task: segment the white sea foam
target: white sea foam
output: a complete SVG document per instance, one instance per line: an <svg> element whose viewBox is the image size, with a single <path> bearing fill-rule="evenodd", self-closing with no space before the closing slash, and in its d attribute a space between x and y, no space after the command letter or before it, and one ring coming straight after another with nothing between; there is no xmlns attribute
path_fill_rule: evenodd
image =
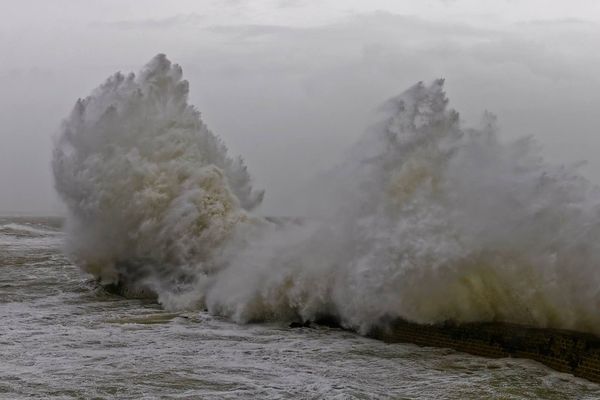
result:
<svg viewBox="0 0 600 400"><path fill-rule="evenodd" d="M346 326L362 330L387 319L400 317L419 322L496 320L600 332L600 275L597 265L600 249L596 239L600 233L600 193L572 168L548 165L532 137L504 144L497 136L494 117L486 113L479 128L463 128L457 112L449 108L441 79L427 86L420 83L388 102L380 109L383 116L348 153L347 157L307 194L307 200L320 202L320 218L299 224L271 224L248 213L263 195L252 191L244 165L229 158L222 143L203 126L196 111L187 104L187 84L181 80L181 70L158 55L138 77L115 75L86 99L78 102L57 144L54 161L57 188L70 208L70 253L84 269L107 281L139 278L182 282L186 285L153 285L166 308L207 307L210 311L241 321L273 319L315 319L322 315L334 315Z"/></svg>
<svg viewBox="0 0 600 400"><path fill-rule="evenodd" d="M57 232L49 228L38 225L33 225L17 223L8 223L4 224L0 222L0 233L11 233L25 235L37 235L39 236L56 234Z"/></svg>

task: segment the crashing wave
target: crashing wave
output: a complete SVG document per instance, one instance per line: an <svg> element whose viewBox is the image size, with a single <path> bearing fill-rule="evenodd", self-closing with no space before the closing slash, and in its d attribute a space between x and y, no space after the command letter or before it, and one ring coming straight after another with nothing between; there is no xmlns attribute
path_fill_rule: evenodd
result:
<svg viewBox="0 0 600 400"><path fill-rule="evenodd" d="M328 174L334 189L327 199L336 208L323 223L289 231L286 238L278 232L241 251L219 275L208 291L207 302L211 311L228 315L240 321L296 316L311 321L325 314L335 316L344 325L365 332L382 321L399 318L422 323L485 321L499 321L600 332L600 316L597 312L600 301L599 246L595 238L600 234L599 191L578 175L575 168L548 166L531 137L504 144L497 137L495 118L487 112L479 129L463 128L457 112L448 108L442 79L428 86L420 83L383 105L384 120L373 128L354 146L341 166Z"/></svg>
<svg viewBox="0 0 600 400"><path fill-rule="evenodd" d="M188 104L188 82L182 79L182 69L159 54L149 62L139 75L116 73L86 98L78 100L70 116L65 120L54 151L53 166L56 189L68 207L68 251L80 266L107 284L116 284L119 280L140 281L151 277L156 282L185 280L214 269L213 255L240 225L251 223L252 218L246 213L261 202L263 194L252 189L249 175L241 158L231 158L221 140L207 129L195 108Z"/></svg>
<svg viewBox="0 0 600 400"><path fill-rule="evenodd" d="M382 121L368 130L339 166L327 174L326 191L314 189L308 197L330 205L321 217L298 224L274 224L251 215L250 210L260 202L263 193L253 191L244 164L227 156L225 146L202 123L196 110L187 103L187 83L181 80L181 69L158 55L139 76L116 74L86 99L78 101L58 140L53 163L57 188L69 208L69 250L78 264L107 283L151 278L160 301L168 308L206 307L214 313L228 316L238 321L336 318L342 325L363 331L392 317L421 323L483 321L505 321L545 327L569 328L600 333L600 274L596 263L600 260L600 194L575 169L545 163L533 138L506 143L498 139L495 118L488 112L479 128L464 128L457 112L449 108L441 79L428 86L420 83L384 104Z"/></svg>

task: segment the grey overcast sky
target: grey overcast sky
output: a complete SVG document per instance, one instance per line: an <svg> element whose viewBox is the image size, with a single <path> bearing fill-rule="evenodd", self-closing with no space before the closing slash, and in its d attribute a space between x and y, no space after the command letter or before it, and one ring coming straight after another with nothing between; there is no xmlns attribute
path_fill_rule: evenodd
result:
<svg viewBox="0 0 600 400"><path fill-rule="evenodd" d="M0 0L0 213L61 213L61 208L54 194L50 165L52 137L78 97L84 97L114 71L137 71L158 52L181 64L191 87L191 103L197 105L210 129L222 137L233 153L244 156L258 187L267 189L263 213L286 214L286 205L298 186L320 170L329 167L366 127L374 107L417 81L445 77L448 96L465 121L477 122L484 109L498 114L503 136L507 139L534 134L544 147L546 157L559 164L588 160L583 172L592 180L600 184L600 140L597 121L600 108L600 1L502 0L366 0L238 0L202 1L112 0L96 1L64 0Z"/></svg>

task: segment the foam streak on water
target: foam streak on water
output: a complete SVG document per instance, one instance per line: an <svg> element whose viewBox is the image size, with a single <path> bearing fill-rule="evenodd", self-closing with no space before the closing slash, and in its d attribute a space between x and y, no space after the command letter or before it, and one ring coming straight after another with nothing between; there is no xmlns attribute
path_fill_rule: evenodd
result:
<svg viewBox="0 0 600 400"><path fill-rule="evenodd" d="M55 399L80 399L201 398L205 399L304 398L359 399L369 398L454 399L479 398L528 399L597 399L600 395L600 386L552 371L534 362L508 359L489 360L440 349L420 348L411 345L387 344L335 329L291 329L279 324L240 325L203 313L169 313L153 302L126 299L106 293L95 285L62 255L62 237L56 227L57 221L42 219L0 219L0 388L0 399L50 398Z"/></svg>

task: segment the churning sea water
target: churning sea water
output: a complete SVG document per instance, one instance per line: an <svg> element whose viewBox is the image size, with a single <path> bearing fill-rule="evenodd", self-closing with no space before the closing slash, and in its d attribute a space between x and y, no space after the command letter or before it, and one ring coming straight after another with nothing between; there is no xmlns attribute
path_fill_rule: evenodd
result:
<svg viewBox="0 0 600 400"><path fill-rule="evenodd" d="M0 399L40 398L65 399L259 399L378 399L382 398L415 399L600 399L600 386L568 375L555 372L533 361L514 359L487 359L463 354L450 350L419 347L407 344L387 344L341 330L320 327L292 329L283 324L239 324L202 312L167 312L154 302L124 298L107 293L69 261L62 253L61 220L47 218L0 218Z"/></svg>

